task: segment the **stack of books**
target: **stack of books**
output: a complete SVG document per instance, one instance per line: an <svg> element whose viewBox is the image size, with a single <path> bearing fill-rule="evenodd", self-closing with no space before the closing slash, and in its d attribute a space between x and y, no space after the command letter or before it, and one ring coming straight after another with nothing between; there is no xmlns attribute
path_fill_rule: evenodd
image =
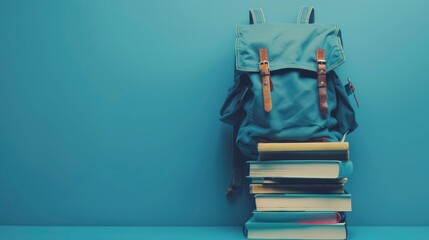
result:
<svg viewBox="0 0 429 240"><path fill-rule="evenodd" d="M245 224L248 239L347 239L347 233L345 213L352 210L350 194L344 190L344 186L353 170L353 165L349 158L349 142L333 142L315 143L262 143L258 145L259 161L249 161L249 178L251 178L250 191L254 195L256 208L252 216Z"/></svg>

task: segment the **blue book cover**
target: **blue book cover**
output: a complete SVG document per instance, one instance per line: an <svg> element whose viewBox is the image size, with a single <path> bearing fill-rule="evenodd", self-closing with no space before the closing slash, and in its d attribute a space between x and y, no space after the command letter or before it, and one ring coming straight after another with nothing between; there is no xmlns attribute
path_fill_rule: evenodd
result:
<svg viewBox="0 0 429 240"><path fill-rule="evenodd" d="M276 211L253 211L253 221L258 222L282 222L289 223L312 224L334 224L339 223L344 221L345 217L345 213L341 212L298 212Z"/></svg>

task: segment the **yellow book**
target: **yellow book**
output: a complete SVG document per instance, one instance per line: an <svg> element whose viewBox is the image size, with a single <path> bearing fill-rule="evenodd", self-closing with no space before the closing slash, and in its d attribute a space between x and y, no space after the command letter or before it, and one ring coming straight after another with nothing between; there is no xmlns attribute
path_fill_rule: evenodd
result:
<svg viewBox="0 0 429 240"><path fill-rule="evenodd" d="M349 142L306 142L304 143L258 143L258 152L268 152L289 151L349 151Z"/></svg>
<svg viewBox="0 0 429 240"><path fill-rule="evenodd" d="M262 160L287 160L291 159L295 160L304 159L314 159L349 160L349 142L306 142L304 143L258 143L259 159Z"/></svg>

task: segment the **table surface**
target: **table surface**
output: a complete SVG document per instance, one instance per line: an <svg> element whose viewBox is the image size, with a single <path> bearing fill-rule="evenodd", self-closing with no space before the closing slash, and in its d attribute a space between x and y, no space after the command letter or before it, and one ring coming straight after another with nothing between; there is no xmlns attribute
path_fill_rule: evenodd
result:
<svg viewBox="0 0 429 240"><path fill-rule="evenodd" d="M15 240L67 240L71 239L76 240L135 240L139 239L164 240L178 239L183 240L189 239L208 240L230 240L247 239L243 236L241 227L206 226L196 227L144 227L100 226L8 226L0 226L0 239ZM348 240L372 240L389 239L394 240L398 239L411 240L429 240L429 226L424 226L408 227L403 226L399 227L380 227L348 226Z"/></svg>

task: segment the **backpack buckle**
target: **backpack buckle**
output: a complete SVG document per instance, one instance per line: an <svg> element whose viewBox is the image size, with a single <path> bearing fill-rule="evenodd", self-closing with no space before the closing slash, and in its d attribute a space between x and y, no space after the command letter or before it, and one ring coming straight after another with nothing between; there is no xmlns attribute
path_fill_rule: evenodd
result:
<svg viewBox="0 0 429 240"><path fill-rule="evenodd" d="M259 63L260 66L266 64L267 64L267 69L269 69L270 68L269 63L269 61L265 60L261 61Z"/></svg>
<svg viewBox="0 0 429 240"><path fill-rule="evenodd" d="M317 62L317 64L324 65L326 65L326 60L322 59L318 59Z"/></svg>

